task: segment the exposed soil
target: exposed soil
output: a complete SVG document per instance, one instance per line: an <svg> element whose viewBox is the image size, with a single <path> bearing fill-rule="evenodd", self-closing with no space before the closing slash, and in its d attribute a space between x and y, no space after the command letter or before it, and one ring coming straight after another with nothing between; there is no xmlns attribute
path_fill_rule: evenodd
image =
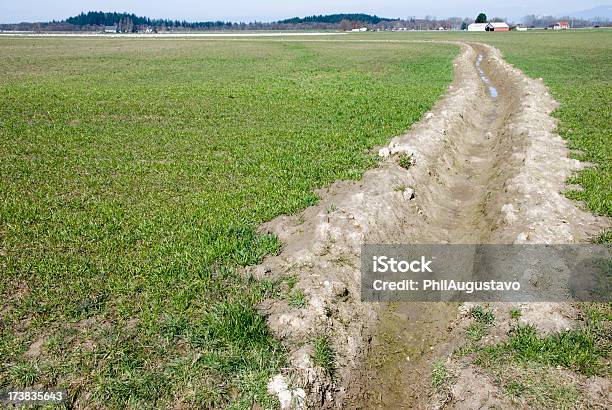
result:
<svg viewBox="0 0 612 410"><path fill-rule="evenodd" d="M555 120L549 115L556 106L541 80L531 80L503 61L498 50L486 45L460 43L462 50L455 62L455 79L447 94L421 122L380 150L380 155L385 158L377 168L367 172L360 182L339 182L320 193L321 201L300 215L279 217L262 228L278 235L285 245L281 255L269 258L253 272L260 277L295 275L309 302L305 308L292 308L284 301L270 300L260 306L272 330L291 351L291 367L285 374L286 384L276 383L293 392L272 390L283 397L283 407L422 408L434 405L429 394L431 368L434 358L442 357L458 343L456 328L462 327L459 304L437 303L372 304L359 301L360 247L362 243L564 243L585 242L610 224L608 220L594 217L561 194L566 178L582 164L568 158L564 141L554 133ZM311 341L321 333L329 336L336 354L336 367L333 379L313 365ZM566 316L569 306L560 304L532 304L530 310L534 323L545 327ZM402 153L411 154L414 164L407 170L397 165L397 156ZM494 403L484 396L471 398L475 406ZM464 391L466 386L456 385L454 391Z"/></svg>

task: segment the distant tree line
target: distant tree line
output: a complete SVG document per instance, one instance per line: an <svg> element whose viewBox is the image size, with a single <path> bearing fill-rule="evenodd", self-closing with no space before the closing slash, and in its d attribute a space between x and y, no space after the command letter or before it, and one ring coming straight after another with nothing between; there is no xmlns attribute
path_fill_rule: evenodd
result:
<svg viewBox="0 0 612 410"><path fill-rule="evenodd" d="M115 26L119 32L136 32L148 29L156 31L207 30L286 30L325 29L348 30L359 27L387 27L402 20L386 18L360 13L324 15L315 15L302 18L297 17L274 22L233 22L217 21L189 22L184 20L156 19L139 16L132 13L114 12L90 11L59 21L34 23L0 24L0 29L9 30L62 31L94 31L106 26Z"/></svg>
<svg viewBox="0 0 612 410"><path fill-rule="evenodd" d="M337 24L341 23L343 21L360 22L364 24L372 24L374 25L383 22L397 21L400 19L383 18L375 15L371 15L360 13L355 13L351 14L343 14L321 15L315 15L302 18L296 17L278 21L277 24L295 24L314 23Z"/></svg>
<svg viewBox="0 0 612 410"><path fill-rule="evenodd" d="M108 26L115 25L121 27L127 25L135 27L142 26L165 28L210 29L231 28L232 22L215 21L197 22L193 22L165 19L153 19L146 17L136 16L135 14L127 13L92 11L67 18L64 22L70 24L81 27L86 26Z"/></svg>
<svg viewBox="0 0 612 410"><path fill-rule="evenodd" d="M65 19L63 23L81 27L88 26L106 26L115 25L119 27L120 31L132 31L134 27L143 26L162 28L175 28L201 30L222 29L249 27L264 28L289 26L320 25L335 28L344 22L359 23L363 25L373 25L383 22L399 21L399 19L382 18L377 16L360 13L324 15L315 15L302 18L297 17L270 23L262 23L256 22L245 24L220 21L191 22L166 19L153 19L146 17L137 16L131 13L106 12L98 11L90 11Z"/></svg>
<svg viewBox="0 0 612 410"><path fill-rule="evenodd" d="M139 26L180 28L189 29L222 29L235 27L238 28L245 26L267 27L317 25L337 26L344 22L360 23L363 25L373 25L383 22L399 21L399 19L382 18L375 15L370 15L361 13L322 15L314 15L301 18L297 17L292 18L270 23L253 22L248 24L219 21L192 22L164 19L153 19L146 17L137 16L131 13L106 12L98 11L91 11L68 18L63 22L80 27L87 26L108 26L112 25L123 26L128 25L136 27Z"/></svg>

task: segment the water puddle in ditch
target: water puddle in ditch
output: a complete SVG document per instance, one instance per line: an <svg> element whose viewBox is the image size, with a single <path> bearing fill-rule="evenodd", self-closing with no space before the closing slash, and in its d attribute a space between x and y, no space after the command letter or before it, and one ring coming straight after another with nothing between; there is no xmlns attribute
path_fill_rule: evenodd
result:
<svg viewBox="0 0 612 410"><path fill-rule="evenodd" d="M479 73L481 79L485 84L488 88L489 92L489 94L492 98L496 98L498 97L498 93L497 88L493 86L491 82L485 74L481 66L482 61L483 59L483 55L479 53L476 63L477 69Z"/></svg>

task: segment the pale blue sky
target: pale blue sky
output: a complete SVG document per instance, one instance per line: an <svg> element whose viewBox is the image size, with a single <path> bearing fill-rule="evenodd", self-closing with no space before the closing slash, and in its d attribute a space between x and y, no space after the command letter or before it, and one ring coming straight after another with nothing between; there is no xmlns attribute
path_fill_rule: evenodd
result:
<svg viewBox="0 0 612 410"><path fill-rule="evenodd" d="M436 17L463 16L473 16L483 10L489 17L500 16L518 20L526 14L549 14L556 15L588 9L602 4L601 0L583 0L579 1L559 0L520 0L516 1L500 0L439 0L432 2L419 0L233 0L68 0L0 0L0 23L11 23L25 21L35 21L60 20L83 11L93 10L133 12L138 15L195 21L218 20L243 21L272 21L288 17L345 12L363 12L388 17L398 17L405 18L410 16L423 17L427 15Z"/></svg>

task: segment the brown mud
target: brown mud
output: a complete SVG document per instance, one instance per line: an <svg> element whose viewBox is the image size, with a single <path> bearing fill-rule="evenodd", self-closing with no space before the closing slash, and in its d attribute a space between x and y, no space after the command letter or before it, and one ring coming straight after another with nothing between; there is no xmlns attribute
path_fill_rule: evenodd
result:
<svg viewBox="0 0 612 410"><path fill-rule="evenodd" d="M445 97L406 134L395 138L379 152L384 159L358 182L338 182L320 192L321 202L297 215L280 217L262 226L263 230L278 235L285 245L280 255L268 258L252 272L259 277L295 276L298 280L296 287L306 294L309 303L304 308L292 308L284 300L267 300L259 309L267 316L269 326L290 351L290 366L269 387L285 408L425 408L433 405L429 392L431 369L434 359L444 356L456 346L458 338L454 328L460 327L459 304L444 303L373 304L360 302L360 247L362 243L571 243L588 241L609 224L608 220L596 218L562 195L565 180L582 165L570 158L564 142L554 131L556 124L550 114L557 106L540 80L530 79L504 61L498 50L486 45L458 43L462 51L455 61L455 78ZM530 307L535 324L552 327L568 325L557 318L567 316L568 305L538 304ZM335 368L332 377L313 363L313 339L322 335L328 336L335 354ZM412 157L413 165L407 170L397 164L397 156L404 153Z"/></svg>

